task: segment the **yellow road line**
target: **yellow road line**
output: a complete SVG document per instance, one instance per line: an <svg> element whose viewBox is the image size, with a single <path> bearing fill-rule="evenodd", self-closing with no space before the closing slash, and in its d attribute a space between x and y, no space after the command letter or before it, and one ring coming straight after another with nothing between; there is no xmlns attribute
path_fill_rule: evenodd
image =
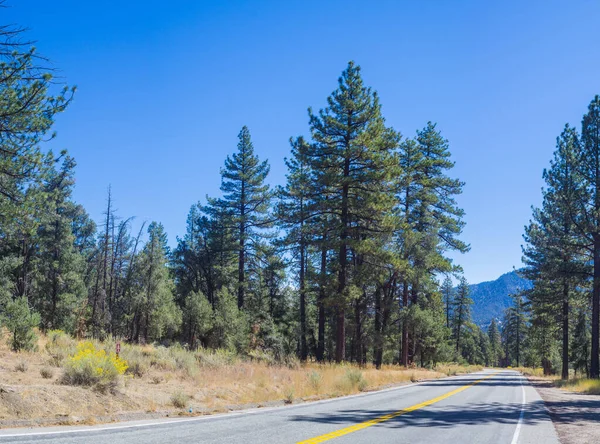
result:
<svg viewBox="0 0 600 444"><path fill-rule="evenodd" d="M405 414L431 405L446 399L475 385L496 374L497 373L492 373L492 374L440 396L398 411L394 412L351 426L339 430L302 441L301 441L296 444L313 444L320 443L339 437L364 429L383 422L387 421Z"/></svg>

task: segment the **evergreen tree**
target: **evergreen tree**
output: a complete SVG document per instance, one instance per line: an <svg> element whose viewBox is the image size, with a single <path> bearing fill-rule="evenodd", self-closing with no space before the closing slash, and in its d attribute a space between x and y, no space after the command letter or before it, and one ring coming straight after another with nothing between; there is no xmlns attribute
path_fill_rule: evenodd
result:
<svg viewBox="0 0 600 444"><path fill-rule="evenodd" d="M451 309L454 304L454 297L453 299L454 291L452 280L447 275L442 284L441 291L442 292L445 309L446 327L450 330Z"/></svg>
<svg viewBox="0 0 600 444"><path fill-rule="evenodd" d="M213 326L214 319L214 315L212 307L207 298L202 294L195 292L190 292L186 298L183 313L183 318L184 328L186 332L187 341L191 348L196 348L199 342L206 347L208 341L208 335Z"/></svg>
<svg viewBox="0 0 600 444"><path fill-rule="evenodd" d="M153 221L148 227L149 240L141 252L136 266L137 294L135 295L134 312L131 335L131 339L137 342L142 341L156 340L175 333L181 324L181 311L175 304L173 294L173 283L170 277L167 267L168 248L166 234L162 225Z"/></svg>
<svg viewBox="0 0 600 444"><path fill-rule="evenodd" d="M590 257L593 263L592 307L591 322L591 353L590 374L591 378L600 378L600 96L595 96L582 120L581 143L581 150L578 165L578 172L582 178L584 190L583 196L584 202L578 208L582 216L578 225L580 234L588 239L591 252Z"/></svg>
<svg viewBox="0 0 600 444"><path fill-rule="evenodd" d="M513 360L518 368L521 365L523 348L525 341L528 320L525 302L521 293L518 293L512 296L514 302L512 307L508 308L505 313L505 318L504 327L506 334L506 339L505 337L507 352L506 356L510 364Z"/></svg>
<svg viewBox="0 0 600 444"><path fill-rule="evenodd" d="M44 329L63 329L73 333L77 322L76 316L85 302L86 288L83 277L84 271L84 258L77 248L72 230L77 208L70 199L74 182L75 161L64 153L62 168L57 172L53 167L48 171L43 188L46 206L37 235L37 245L35 257L32 265L35 271L30 298L34 308L41 316L41 324Z"/></svg>
<svg viewBox="0 0 600 444"><path fill-rule="evenodd" d="M350 62L340 78L338 89L328 97L328 106L317 114L310 112L310 129L314 143L310 152L311 164L315 171L315 179L326 196L321 199L321 211L330 214L330 243L337 253L337 285L335 297L336 321L336 344L335 359L339 362L345 359L346 351L345 316L349 304L360 293L352 279L350 255L362 255L370 253L379 246L373 244L373 237L382 232L391 231L387 226L394 205L392 183L396 170L393 152L397 145L398 136L391 128L386 128L377 94L363 84L358 65Z"/></svg>
<svg viewBox="0 0 600 444"><path fill-rule="evenodd" d="M455 166L450 157L448 141L442 137L435 124L428 122L427 126L417 133L416 140L408 140L401 144L399 158L403 173L399 178L397 191L399 220L397 239L400 257L406 265L402 286L402 307L407 310L409 304L415 304L433 274L456 271L446 253L450 250L465 252L470 248L458 238L464 225L462 218L465 212L456 205L455 196L461 193L464 184L460 181L449 177L448 172ZM408 329L403 326L402 337L402 364L409 365L411 342Z"/></svg>
<svg viewBox="0 0 600 444"><path fill-rule="evenodd" d="M547 309L561 312L562 344L562 378L567 380L569 367L569 316L571 302L587 271L586 261L582 253L585 243L576 231L577 220L574 216L581 192L581 181L576 169L578 160L579 142L576 131L567 125L557 141L557 148L549 170L544 171L544 177L547 187L543 192L543 203L541 209L534 209L533 220L527 228L524 237L528 244L524 249L524 261L528 267L522 272L538 286L545 285L548 291L532 293L532 304L541 306L547 304ZM542 281L553 282L561 282L557 289L555 285L546 285Z"/></svg>
<svg viewBox="0 0 600 444"><path fill-rule="evenodd" d="M454 328L454 334L456 347L456 351L458 354L461 350L462 345L461 340L461 335L467 323L470 323L470 307L473 302L469 297L470 290L466 278L461 277L456 293L454 301L454 310L453 308L454 316L453 322Z"/></svg>
<svg viewBox="0 0 600 444"><path fill-rule="evenodd" d="M310 223L312 199L311 171L308 153L310 147L301 136L294 140L290 140L291 146L291 158L285 160L288 170L286 187L280 190L281 200L278 209L278 218L283 228L287 229L286 244L290 246L297 264L298 278L300 337L300 358L305 361L308 356L307 333L307 284L306 280L308 261L308 250L310 238Z"/></svg>
<svg viewBox="0 0 600 444"><path fill-rule="evenodd" d="M8 330L11 336L10 342L12 350L17 352L22 350L33 351L37 346L37 336L33 330L40 322L40 315L30 310L26 297L19 297L7 304L5 308L4 313L1 317L2 322Z"/></svg>
<svg viewBox="0 0 600 444"><path fill-rule="evenodd" d="M254 149L248 128L244 126L239 134L238 152L226 158L225 166L221 171L222 178L221 189L224 196L220 199L209 199L209 206L216 207L213 211L222 210L226 217L230 229L235 231L235 239L238 258L238 280L237 291L239 309L244 306L245 294L247 286L246 277L249 262L254 259L257 245L265 236L264 230L272 225L272 219L269 213L273 194L265 180L269 172L269 165L267 161L260 162L259 158L254 154Z"/></svg>
<svg viewBox="0 0 600 444"><path fill-rule="evenodd" d="M178 244L171 257L177 292L178 303L183 306L184 300L191 292L204 294L214 309L216 305L217 294L225 286L236 286L230 276L234 273L235 261L235 247L231 229L227 225L222 209L214 207L204 207L198 203L192 206L188 215L186 234L182 239L178 239Z"/></svg>
<svg viewBox="0 0 600 444"><path fill-rule="evenodd" d="M66 108L70 102L74 92L73 88L64 87L57 96L50 93L56 83L52 69L39 64L43 59L37 55L34 48L27 49L28 45L23 38L23 29L10 26L1 26L0 31L0 113L1 126L0 131L0 223L9 224L15 211L28 205L24 192L26 185L36 178L43 160L40 148L40 143L54 137L50 132L55 116Z"/></svg>
<svg viewBox="0 0 600 444"><path fill-rule="evenodd" d="M579 309L577 319L572 339L571 348L571 356L570 356L575 372L589 377L590 365L590 337L588 321L585 309Z"/></svg>
<svg viewBox="0 0 600 444"><path fill-rule="evenodd" d="M497 366L500 364L500 360L502 356L502 350L501 337L496 320L497 319L493 318L488 329L488 334L490 346L490 361L492 366Z"/></svg>

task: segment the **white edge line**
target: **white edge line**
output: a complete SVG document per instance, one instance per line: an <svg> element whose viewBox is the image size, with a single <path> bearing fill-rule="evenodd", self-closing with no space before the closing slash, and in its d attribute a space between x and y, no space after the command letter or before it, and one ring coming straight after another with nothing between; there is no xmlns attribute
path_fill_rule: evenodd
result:
<svg viewBox="0 0 600 444"><path fill-rule="evenodd" d="M475 372L468 374L458 375L450 377L430 380L426 380L419 382L370 392L338 397L330 398L322 400L305 402L295 405L257 408L228 413L208 415L191 418L179 419L164 419L160 421L138 424L111 425L99 426L89 426L85 428L39 432L16 433L10 434L1 434L0 428L0 441L4 438L13 438L35 436L42 436L93 432L104 431L119 430L133 428L149 427L215 419L240 416L250 414L266 412L288 408L299 408L322 404L383 393L411 388L425 383L458 378L466 376L476 375L482 372ZM513 439L513 444L517 443Z"/></svg>
<svg viewBox="0 0 600 444"><path fill-rule="evenodd" d="M519 419L512 439L511 444L517 444L519 437L524 417L526 401L526 396L525 387L523 384L523 377L521 377L521 384L522 398L521 409Z"/></svg>

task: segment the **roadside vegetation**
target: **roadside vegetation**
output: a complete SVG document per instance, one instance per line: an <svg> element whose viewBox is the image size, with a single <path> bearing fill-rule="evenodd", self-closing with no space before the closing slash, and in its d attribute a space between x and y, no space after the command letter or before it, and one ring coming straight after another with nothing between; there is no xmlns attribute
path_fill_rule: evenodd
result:
<svg viewBox="0 0 600 444"><path fill-rule="evenodd" d="M440 364L433 369L409 368L387 365L378 370L372 364L362 367L350 364L320 364L313 362L302 364L298 359L279 362L268 356L244 356L222 349L211 350L200 348L191 351L181 346L139 345L123 344L119 358L115 353L114 341L77 340L60 331L51 331L48 335L38 334L36 351L13 352L5 332L0 347L1 371L0 396L0 421L24 419L55 418L59 413L63 421L86 421L93 417L94 421L111 420L105 416L133 413L144 415L149 413L164 414L171 412L179 414L203 414L250 407L277 405L348 395L413 382L480 370L479 366L463 366L455 364Z"/></svg>
<svg viewBox="0 0 600 444"><path fill-rule="evenodd" d="M600 380L596 379L582 378L573 378L575 379L563 380L558 379L553 382L557 387L566 389L570 391L587 394L594 395L600 395Z"/></svg>
<svg viewBox="0 0 600 444"><path fill-rule="evenodd" d="M575 375L574 372L570 372L570 376L569 379L561 379L559 375L551 375L545 374L543 368L519 367L513 368L526 376L544 380L559 388L574 392L593 395L600 395L600 380Z"/></svg>

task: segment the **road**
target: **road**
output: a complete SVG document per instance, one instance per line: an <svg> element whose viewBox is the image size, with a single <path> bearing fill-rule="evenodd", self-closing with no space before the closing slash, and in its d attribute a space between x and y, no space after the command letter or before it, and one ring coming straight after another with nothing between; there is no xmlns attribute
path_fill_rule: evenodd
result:
<svg viewBox="0 0 600 444"><path fill-rule="evenodd" d="M89 444L167 444L174 443L247 444L296 443L309 444L322 442L371 444L404 443L450 444L483 443L506 444L523 444L532 443L555 444L559 442L552 423L547 414L543 402L534 388L528 385L526 379L513 371L500 371L486 370L478 373L416 384L383 391L325 401L271 409L260 409L211 417L191 418L173 420L137 422L73 428L61 427L21 430L0 430L0 443Z"/></svg>

